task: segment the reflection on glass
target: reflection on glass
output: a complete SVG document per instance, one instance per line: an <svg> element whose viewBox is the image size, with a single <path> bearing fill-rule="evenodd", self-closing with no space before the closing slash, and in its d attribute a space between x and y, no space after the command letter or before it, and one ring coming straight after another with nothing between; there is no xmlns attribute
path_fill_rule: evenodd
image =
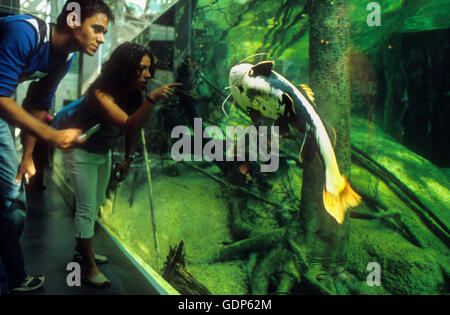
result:
<svg viewBox="0 0 450 315"><path fill-rule="evenodd" d="M445 256L449 239L448 197L449 193L448 148L442 123L447 114L432 115L432 109L439 110L448 98L449 85L439 84L446 76L442 63L448 43L448 20L442 17L449 8L445 1L393 1L381 6L382 27L368 26L367 16L371 13L363 3L351 0L344 9L338 1L329 3L331 30L320 21L320 7L306 8L306 1L206 1L182 2L162 17L155 21L174 31L174 40L150 40L150 44L159 61L154 84L163 84L173 79L184 84L173 101L159 105L145 129L146 146L140 148L140 154L126 183L112 187L109 205L103 209L102 220L140 261L154 269L179 292L187 294L297 294L305 293L330 294L416 294L445 292L443 271L450 268ZM280 168L274 173L260 173L261 161L235 160L205 159L205 148L214 141L218 148L227 139L226 127L272 126L274 120L243 107L242 100L225 100L233 88L249 95L250 86L229 86L229 70L243 59L253 65L266 60L275 61L273 70L285 77L318 106L308 110L318 110L324 122L326 134L333 144L340 170L363 199L362 203L348 210L341 225L325 211L322 201L323 182L324 162L328 155L304 142L305 134L292 119L275 121L280 125ZM142 2L127 2L128 11L141 18L154 9ZM174 162L171 154L174 144L186 136L185 161ZM174 138L172 132L176 126L185 126L183 133ZM270 95L254 89L252 93L261 93L260 101L265 102ZM381 282L375 273L374 263L380 266ZM293 117L306 117L297 107ZM285 105L296 95L279 99ZM149 37L141 36L137 39L148 44ZM202 117L201 125L195 125L195 117ZM313 91L309 91L304 84L311 84ZM344 33L336 33L343 25ZM310 129L306 139L316 130ZM149 162L151 174L145 169ZM258 108L264 114L263 103Z"/></svg>
<svg viewBox="0 0 450 315"><path fill-rule="evenodd" d="M172 100L157 105L142 133L128 177L121 183L111 179L107 203L101 210L101 221L145 269L183 294L431 294L448 293L448 251L450 218L448 212L450 186L448 129L450 88L448 78L449 4L446 0L380 1L379 11L360 1L330 1L321 6L307 6L307 1L213 0L183 1L111 1L117 19L102 52L104 60L121 42L132 40L150 46L158 61L150 89L174 81L183 83ZM327 167L335 155L340 172L362 198L361 204L348 208L343 222L336 220L324 206ZM262 159L250 160L251 137L229 133L227 128L269 127L279 125L279 166L275 172L261 172ZM273 69L264 63L246 73L247 81L230 81L230 69L243 62L254 65L273 60ZM20 1L25 9L48 11L48 3L39 1ZM273 70L287 79L295 87L288 91L286 82L273 84ZM172 153L177 143L183 143L183 161L175 162ZM232 145L246 139L245 154L239 159ZM112 165L124 160L123 143L118 143ZM250 85L251 79L260 79L261 85ZM367 22L372 18L379 18L380 25ZM269 149L275 143L263 138ZM260 86L272 82L270 91ZM337 195L346 194L339 186ZM181 125L183 132L173 133ZM258 154L262 139L258 138Z"/></svg>

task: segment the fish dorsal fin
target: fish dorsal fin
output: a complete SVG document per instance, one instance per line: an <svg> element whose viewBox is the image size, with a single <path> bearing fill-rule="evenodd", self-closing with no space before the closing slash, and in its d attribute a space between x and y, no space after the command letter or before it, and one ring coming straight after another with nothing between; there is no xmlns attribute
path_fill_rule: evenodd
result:
<svg viewBox="0 0 450 315"><path fill-rule="evenodd" d="M291 109L294 113L295 114L296 114L295 109L294 102L292 98L289 94L285 93L283 93L282 96L282 104L285 104L287 108Z"/></svg>
<svg viewBox="0 0 450 315"><path fill-rule="evenodd" d="M262 76L269 77L271 74L272 69L274 65L274 62L272 61L265 61L261 62L252 67L249 74L251 77Z"/></svg>
<svg viewBox="0 0 450 315"><path fill-rule="evenodd" d="M333 147L333 150L336 147L337 137L335 129L330 125L324 121L324 123L323 121L327 133L331 143Z"/></svg>
<svg viewBox="0 0 450 315"><path fill-rule="evenodd" d="M337 137L335 129L332 127L329 128L332 129L327 132L330 133L330 137L329 135L333 148L335 148L336 147Z"/></svg>
<svg viewBox="0 0 450 315"><path fill-rule="evenodd" d="M310 87L306 85L302 84L303 85L299 85L299 87L314 104L315 99L314 94Z"/></svg>

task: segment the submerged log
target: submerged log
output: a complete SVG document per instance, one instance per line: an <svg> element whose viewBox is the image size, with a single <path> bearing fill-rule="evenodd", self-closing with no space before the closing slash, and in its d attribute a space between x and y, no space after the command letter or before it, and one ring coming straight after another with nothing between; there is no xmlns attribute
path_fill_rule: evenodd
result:
<svg viewBox="0 0 450 315"><path fill-rule="evenodd" d="M381 165L372 159L365 153L353 145L352 158L355 163L366 169L379 178L397 195L399 199L407 205L420 219L429 229L433 234L444 242L444 244L450 244L450 236L448 227L427 207L419 199L403 182Z"/></svg>
<svg viewBox="0 0 450 315"><path fill-rule="evenodd" d="M233 234L234 239L239 240L244 239L250 237L250 236L252 232L252 226L242 220L240 211L239 206L239 200L238 200L234 198L227 203L227 205L230 211L232 222L232 226L231 226Z"/></svg>
<svg viewBox="0 0 450 315"><path fill-rule="evenodd" d="M224 185L225 187L235 191L241 192L246 194L254 199L270 205L276 208L276 209L280 209L284 211L287 211L296 212L296 210L290 208L272 201L265 199L258 195L248 190L241 186L237 186L229 183L224 180L221 179L191 164L181 161L180 163L194 169L198 171L204 175Z"/></svg>
<svg viewBox="0 0 450 315"><path fill-rule="evenodd" d="M248 254L252 252L258 252L268 250L279 244L283 240L285 233L285 228L280 228L259 236L243 240L221 248L218 254L218 260L228 260L239 256L244 254Z"/></svg>
<svg viewBox="0 0 450 315"><path fill-rule="evenodd" d="M174 248L170 248L169 253L167 260L162 271L163 277L165 279L180 293L184 295L211 295L210 291L193 277L185 268L185 264L183 251L184 243L182 240L179 245Z"/></svg>
<svg viewBox="0 0 450 315"><path fill-rule="evenodd" d="M277 270L280 262L281 246L278 246L270 251L260 262L256 267L250 279L250 286L251 294L256 295L267 295L269 292L269 288L271 277Z"/></svg>

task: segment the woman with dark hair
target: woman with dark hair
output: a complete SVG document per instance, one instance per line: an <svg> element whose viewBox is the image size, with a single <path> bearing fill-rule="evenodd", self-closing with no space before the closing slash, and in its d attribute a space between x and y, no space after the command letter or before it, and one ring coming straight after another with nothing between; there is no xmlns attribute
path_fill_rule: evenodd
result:
<svg viewBox="0 0 450 315"><path fill-rule="evenodd" d="M167 84L145 95L148 79L152 77L154 66L153 55L141 45L128 42L119 46L112 54L109 60L103 65L101 73L87 91L86 96L66 106L56 115L52 123L58 130L71 126L86 131L99 124L99 129L93 134L79 147L63 155L70 175L76 201L75 224L75 231L77 243L76 250L80 252L82 258L86 265L84 279L88 285L96 287L105 287L110 285L109 280L97 269L97 263L107 263L107 257L95 254L93 247L94 226L99 208L104 201L111 171L111 150L122 133L126 135L126 159L114 172L120 172L121 181L125 178L134 157L134 147L138 132L146 122L156 102L170 97L178 83Z"/></svg>

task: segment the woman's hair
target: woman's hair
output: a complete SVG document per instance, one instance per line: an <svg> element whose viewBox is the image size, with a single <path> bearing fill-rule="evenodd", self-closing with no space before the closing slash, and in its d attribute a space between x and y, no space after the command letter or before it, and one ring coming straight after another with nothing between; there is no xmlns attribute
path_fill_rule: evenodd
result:
<svg viewBox="0 0 450 315"><path fill-rule="evenodd" d="M88 97L91 96L95 89L98 89L114 97L119 102L119 105L126 105L121 103L125 102L130 103L130 96L141 95L135 91L130 90L131 86L139 75L139 68L142 58L147 55L150 57L151 65L150 63L151 73L153 73L154 63L155 59L150 50L141 45L130 42L125 42L116 48L108 60L103 64L101 72L98 78L90 85L88 92Z"/></svg>

